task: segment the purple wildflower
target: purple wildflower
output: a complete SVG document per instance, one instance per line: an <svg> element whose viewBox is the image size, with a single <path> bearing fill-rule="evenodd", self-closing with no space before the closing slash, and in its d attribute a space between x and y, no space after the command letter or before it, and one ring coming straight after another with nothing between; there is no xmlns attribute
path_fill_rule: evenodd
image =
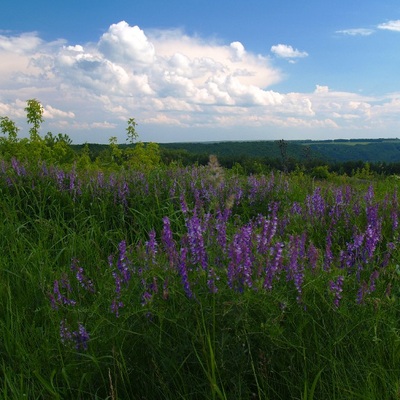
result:
<svg viewBox="0 0 400 400"><path fill-rule="evenodd" d="M203 229L200 220L196 214L186 220L186 224L188 232L188 236L189 244L191 252L191 263L195 264L199 263L204 271L207 269L208 264L203 235Z"/></svg>
<svg viewBox="0 0 400 400"><path fill-rule="evenodd" d="M226 253L227 238L226 234L227 224L228 219L231 214L231 210L230 209L226 209L222 213L219 209L217 212L215 226L215 228L217 232L217 241L223 253Z"/></svg>
<svg viewBox="0 0 400 400"><path fill-rule="evenodd" d="M393 232L396 232L398 228L399 223L398 218L398 214L396 210L392 210L391 212L392 228Z"/></svg>
<svg viewBox="0 0 400 400"><path fill-rule="evenodd" d="M366 282L363 282L360 287L357 293L356 300L357 304L363 304L364 302L364 298L365 296L368 292L368 286Z"/></svg>
<svg viewBox="0 0 400 400"><path fill-rule="evenodd" d="M313 219L316 218L320 218L324 215L326 204L325 206L325 201L321 194L321 188L317 187L314 192L311 196L307 196L306 202L307 208L309 214Z"/></svg>
<svg viewBox="0 0 400 400"><path fill-rule="evenodd" d="M372 185L370 185L366 194L364 198L365 198L366 203L369 204L371 203L374 197L374 189Z"/></svg>
<svg viewBox="0 0 400 400"><path fill-rule="evenodd" d="M12 167L18 176L24 176L26 175L26 171L23 165L20 164L18 160L14 157L12 157L11 162Z"/></svg>
<svg viewBox="0 0 400 400"><path fill-rule="evenodd" d="M175 242L173 239L172 231L171 228L170 221L168 217L164 217L163 219L162 242L164 248L167 254L169 260L169 264L172 269L177 263L178 257L178 255Z"/></svg>
<svg viewBox="0 0 400 400"><path fill-rule="evenodd" d="M370 277L369 283L370 282L368 290L369 294L370 293L374 292L376 289L376 280L377 280L379 276L379 272L377 270L373 271Z"/></svg>
<svg viewBox="0 0 400 400"><path fill-rule="evenodd" d="M318 256L319 258L319 252L317 248L311 243L309 246L307 254L308 261L312 271L315 271L317 266Z"/></svg>
<svg viewBox="0 0 400 400"><path fill-rule="evenodd" d="M252 228L250 224L243 227L239 232L235 234L233 239L229 248L229 256L230 260L228 264L228 284L230 288L234 288L234 282L238 283L236 289L243 292L243 286L245 283L248 287L252 287L252 264L253 258L251 254L251 246L252 248L251 238Z"/></svg>
<svg viewBox="0 0 400 400"><path fill-rule="evenodd" d="M178 270L181 277L182 284L184 288L185 294L186 292L187 297L192 298L193 294L191 290L189 281L187 267L186 263L187 253L188 252L187 248L183 247L181 250L180 258L179 263Z"/></svg>
<svg viewBox="0 0 400 400"><path fill-rule="evenodd" d="M268 290L272 290L272 283L274 278L282 268L283 252L284 244L279 242L270 250L272 256L274 257L272 261L268 263L265 269L265 277L263 285L264 289Z"/></svg>
<svg viewBox="0 0 400 400"><path fill-rule="evenodd" d="M85 275L83 267L79 266L79 262L77 259L73 259L71 265L71 270L76 273L76 278L82 287L88 291L92 293L94 293L95 289L94 288L93 282L87 277Z"/></svg>
<svg viewBox="0 0 400 400"><path fill-rule="evenodd" d="M119 247L119 255L117 263L117 267L121 274L124 282L125 283L129 282L131 275L129 267L129 261L127 258L126 241L124 240L119 243L118 249Z"/></svg>
<svg viewBox="0 0 400 400"><path fill-rule="evenodd" d="M261 234L257 235L257 252L260 254L266 254L267 251L277 230L278 220L275 209L271 219L267 219L263 216L259 216L259 222L261 225Z"/></svg>
<svg viewBox="0 0 400 400"><path fill-rule="evenodd" d="M123 181L119 183L118 188L118 197L122 204L127 208L128 202L127 198L129 194L129 189L128 184L125 179Z"/></svg>
<svg viewBox="0 0 400 400"><path fill-rule="evenodd" d="M291 209L291 213L295 215L301 215L302 211L302 209L301 205L297 202L293 202Z"/></svg>
<svg viewBox="0 0 400 400"><path fill-rule="evenodd" d="M218 292L218 288L215 283L216 280L218 280L218 278L215 273L215 271L213 268L209 268L208 272L207 281L207 285L211 293L216 293Z"/></svg>
<svg viewBox="0 0 400 400"><path fill-rule="evenodd" d="M149 239L145 244L146 248L147 258L153 264L155 264L156 260L157 249L158 245L156 239L156 233L154 229L152 229L149 234Z"/></svg>
<svg viewBox="0 0 400 400"><path fill-rule="evenodd" d="M90 338L88 333L85 328L80 322L78 325L78 330L71 332L71 329L65 318L60 323L60 334L61 342L65 345L75 344L76 350L87 350L88 346L88 342Z"/></svg>
<svg viewBox="0 0 400 400"><path fill-rule="evenodd" d="M87 350L88 346L88 342L90 338L88 333L85 328L81 323L79 323L78 328L78 330L73 332L72 334L75 340L76 344L76 346L75 346L77 350Z"/></svg>
<svg viewBox="0 0 400 400"><path fill-rule="evenodd" d="M340 301L342 297L344 278L343 276L339 276L336 280L337 281L330 281L329 286L331 292L334 296L334 300L333 301L335 307L339 309Z"/></svg>
<svg viewBox="0 0 400 400"><path fill-rule="evenodd" d="M60 335L61 341L63 344L67 344L67 343L72 341L73 340L73 336L69 326L66 321L66 319L62 319L60 323Z"/></svg>
<svg viewBox="0 0 400 400"><path fill-rule="evenodd" d="M69 305L74 306L76 305L76 301L69 298L62 293L61 293L60 289L59 280L55 280L53 284L53 289L54 297L53 295L49 296L51 297L52 308L57 309L59 305ZM67 294L68 293L72 292L69 282L65 277L61 285L62 288L67 290Z"/></svg>
<svg viewBox="0 0 400 400"><path fill-rule="evenodd" d="M115 314L118 319L119 315L119 309L124 307L124 306L123 302L118 300L119 299L113 299L111 306L111 312Z"/></svg>

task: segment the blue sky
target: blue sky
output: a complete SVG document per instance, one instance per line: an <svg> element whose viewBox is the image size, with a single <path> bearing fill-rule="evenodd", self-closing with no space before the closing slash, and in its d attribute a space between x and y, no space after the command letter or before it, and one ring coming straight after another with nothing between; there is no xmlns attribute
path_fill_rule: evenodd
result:
<svg viewBox="0 0 400 400"><path fill-rule="evenodd" d="M24 109L27 99L37 98L45 108L42 132L67 133L75 143L88 142L106 143L112 135L125 142L126 121L133 116L137 121L140 140L162 142L188 141L310 139L400 137L400 3L396 0L364 0L325 2L318 0L248 0L244 1L206 0L145 0L84 1L14 0L0 3L0 116L8 116L17 123L22 137L28 135Z"/></svg>

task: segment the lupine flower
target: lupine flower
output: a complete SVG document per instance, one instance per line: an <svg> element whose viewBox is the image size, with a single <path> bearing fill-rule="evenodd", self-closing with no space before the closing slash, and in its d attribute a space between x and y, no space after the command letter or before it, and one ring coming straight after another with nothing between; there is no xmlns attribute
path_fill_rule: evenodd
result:
<svg viewBox="0 0 400 400"><path fill-rule="evenodd" d="M299 262L304 255L304 244L305 236L303 240L303 238L296 236L291 236L289 243L289 265L287 269L287 280L293 280L295 286L298 293L297 300L300 301L301 299L303 280L304 282L304 268L303 263Z"/></svg>
<svg viewBox="0 0 400 400"><path fill-rule="evenodd" d="M145 244L146 249L147 257L149 261L154 264L156 261L156 257L158 245L156 239L156 233L154 229L152 229L149 234L149 239Z"/></svg>
<svg viewBox="0 0 400 400"><path fill-rule="evenodd" d="M216 280L218 280L218 278L215 273L215 271L213 268L209 268L208 271L207 281L207 285L211 293L215 293L214 294L218 292L218 288L215 283Z"/></svg>
<svg viewBox="0 0 400 400"><path fill-rule="evenodd" d="M316 269L317 264L319 255L319 252L317 248L311 243L309 246L307 254L307 257L312 271L315 271Z"/></svg>
<svg viewBox="0 0 400 400"><path fill-rule="evenodd" d="M53 284L53 290L54 296L52 295L50 296L51 300L52 307L57 310L59 305L69 305L74 306L76 305L76 301L72 299L68 298L68 297L61 293L60 288L59 281L55 280ZM70 293L72 291L68 281L64 281L64 284L62 281L62 288L67 289L67 293Z"/></svg>
<svg viewBox="0 0 400 400"><path fill-rule="evenodd" d="M364 198L365 198L366 203L370 204L372 201L374 197L374 189L372 185L370 185L366 194Z"/></svg>
<svg viewBox="0 0 400 400"><path fill-rule="evenodd" d="M12 167L18 176L24 176L26 175L26 171L23 165L20 164L18 160L14 157L12 157L11 162Z"/></svg>
<svg viewBox="0 0 400 400"><path fill-rule="evenodd" d="M112 303L110 309L111 307L111 312L114 313L117 318L119 317L119 309L124 307L124 303L123 302L118 300L119 299L113 299Z"/></svg>
<svg viewBox="0 0 400 400"><path fill-rule="evenodd" d="M188 277L187 264L186 266L187 259L186 261L187 255L187 250L184 246L181 250L180 258L179 263L178 270L181 277L181 281L184 288L185 294L186 292L187 297L192 298L193 294L191 290L189 281Z"/></svg>
<svg viewBox="0 0 400 400"><path fill-rule="evenodd" d="M399 223L398 218L398 214L396 210L392 210L391 212L392 228L393 232L396 232L398 228Z"/></svg>
<svg viewBox="0 0 400 400"><path fill-rule="evenodd" d="M228 285L233 288L235 280L237 284L236 289L243 292L243 286L252 287L252 273L254 257L252 254L252 242L251 238L252 234L252 228L251 224L246 224L239 232L235 234L229 249L229 254L230 260L228 266Z"/></svg>
<svg viewBox="0 0 400 400"><path fill-rule="evenodd" d="M87 350L88 348L88 342L90 338L88 333L85 328L81 323L79 323L78 328L78 330L73 332L72 334L75 340L76 346L75 346L77 350Z"/></svg>
<svg viewBox="0 0 400 400"><path fill-rule="evenodd" d="M73 259L71 265L71 270L76 273L76 278L82 287L88 291L93 293L95 291L93 283L89 278L85 276L84 270L80 265L79 267L79 262L77 259Z"/></svg>
<svg viewBox="0 0 400 400"><path fill-rule="evenodd" d="M267 263L265 270L265 277L263 285L264 289L268 290L272 290L272 283L275 276L279 273L282 268L283 253L284 245L283 243L278 242L270 251L273 258L272 262Z"/></svg>
<svg viewBox="0 0 400 400"><path fill-rule="evenodd" d="M128 205L128 201L127 198L129 194L129 187L127 182L125 181L127 180L123 180L118 186L118 198L125 207L129 206Z"/></svg>
<svg viewBox="0 0 400 400"><path fill-rule="evenodd" d="M368 292L368 285L366 282L362 282L362 283L357 293L356 300L357 304L363 304L364 302L364 298L365 296Z"/></svg>
<svg viewBox="0 0 400 400"><path fill-rule="evenodd" d="M69 326L67 323L67 322L64 318L60 323L60 335L61 341L63 344L67 344L67 343L72 341L73 340L73 336Z"/></svg>
<svg viewBox="0 0 400 400"><path fill-rule="evenodd" d="M267 251L277 230L278 220L275 209L271 218L272 219L267 219L263 216L259 216L258 221L261 226L261 234L257 235L257 243L258 241L257 250L258 254L265 254Z"/></svg>
<svg viewBox="0 0 400 400"><path fill-rule="evenodd" d="M301 206L298 202L293 202L291 209L291 213L297 215L301 215L302 211L302 207Z"/></svg>
<svg viewBox="0 0 400 400"><path fill-rule="evenodd" d="M368 225L365 236L365 244L366 250L369 258L370 260L373 256L374 252L380 240L380 233L377 229L373 229L372 225Z"/></svg>
<svg viewBox="0 0 400 400"><path fill-rule="evenodd" d="M369 283L370 282L368 290L369 294L370 293L374 292L376 289L376 280L377 280L379 276L379 272L380 271L377 270L373 271L370 277Z"/></svg>
<svg viewBox="0 0 400 400"><path fill-rule="evenodd" d="M217 242L224 254L226 252L227 240L226 232L227 226L227 222L231 214L231 210L227 208L222 213L219 209L217 212L215 226L216 231L217 229Z"/></svg>
<svg viewBox="0 0 400 400"><path fill-rule="evenodd" d="M207 254L205 248L203 234L203 229L200 220L195 213L192 217L187 219L186 223L188 234L188 239L191 252L191 262L194 264L200 264L203 270L206 270L208 265L207 258Z"/></svg>
<svg viewBox="0 0 400 400"><path fill-rule="evenodd" d="M337 281L330 281L329 286L331 292L334 296L334 300L333 301L335 307L339 309L340 301L342 297L344 278L343 276L339 276L336 280Z"/></svg>
<svg viewBox="0 0 400 400"><path fill-rule="evenodd" d="M78 324L78 330L72 331L65 318L60 323L60 334L61 342L65 345L75 345L75 349L79 351L80 350L88 350L88 342L90 338L89 334L81 323Z"/></svg>
<svg viewBox="0 0 400 400"><path fill-rule="evenodd" d="M166 252L168 256L170 267L173 268L177 263L178 258L178 254L176 248L175 242L173 239L171 227L169 218L164 216L163 220L162 241L162 243Z"/></svg>
<svg viewBox="0 0 400 400"><path fill-rule="evenodd" d="M126 243L125 239L119 243L118 249L119 247L119 257L117 263L117 267L121 274L124 282L125 283L129 282L130 278L131 278L131 274L129 266L129 261L127 258Z"/></svg>
<svg viewBox="0 0 400 400"><path fill-rule="evenodd" d="M324 215L326 204L325 206L325 201L321 194L321 188L317 187L312 195L307 196L306 202L309 215L312 218L320 218Z"/></svg>

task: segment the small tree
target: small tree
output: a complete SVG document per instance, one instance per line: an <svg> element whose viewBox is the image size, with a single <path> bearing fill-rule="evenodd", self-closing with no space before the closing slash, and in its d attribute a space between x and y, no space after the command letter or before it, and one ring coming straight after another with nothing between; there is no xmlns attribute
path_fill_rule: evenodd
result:
<svg viewBox="0 0 400 400"><path fill-rule="evenodd" d="M287 160L288 162L287 153L287 146L288 146L287 142L283 139L282 139L277 142L280 150L281 158L284 172L287 173L288 169Z"/></svg>
<svg viewBox="0 0 400 400"><path fill-rule="evenodd" d="M19 129L16 125L15 122L10 119L6 116L0 118L0 127L1 131L4 135L8 135L8 141L14 143L18 141L17 136Z"/></svg>
<svg viewBox="0 0 400 400"><path fill-rule="evenodd" d="M43 107L39 101L34 99L27 100L27 106L24 110L26 111L27 115L27 120L28 124L33 124L29 131L31 141L34 142L40 141L39 130L41 125L44 121L43 116L44 111Z"/></svg>
<svg viewBox="0 0 400 400"><path fill-rule="evenodd" d="M128 125L126 129L127 133L127 141L128 141L132 144L136 141L139 135L136 129L137 124L134 118L130 118L128 121Z"/></svg>

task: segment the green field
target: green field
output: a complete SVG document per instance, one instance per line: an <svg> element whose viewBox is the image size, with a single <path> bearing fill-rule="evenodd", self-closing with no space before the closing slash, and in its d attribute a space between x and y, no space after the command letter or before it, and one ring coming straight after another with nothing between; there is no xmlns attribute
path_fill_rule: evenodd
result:
<svg viewBox="0 0 400 400"><path fill-rule="evenodd" d="M0 326L0 398L9 399L397 399L400 392L400 273L398 181L389 178L364 181L337 176L321 182L305 175L279 173L245 176L221 168L214 158L207 167L163 167L115 172L71 168L64 170L48 163L32 164L12 159L1 163L0 184L1 197Z"/></svg>
<svg viewBox="0 0 400 400"><path fill-rule="evenodd" d="M399 178L387 169L374 170L368 163L341 164L336 172L325 162L313 164L312 160L294 161L292 155L308 143L267 143L281 158L264 161L255 158L225 159L230 168L222 168L217 157L204 153L199 159L191 158L188 149L163 149L158 144L137 142L134 118L128 121L129 146L119 146L113 136L108 146L72 146L67 135L38 135L43 110L36 100L29 101L27 109L31 126L29 139L19 139L17 126L7 117L0 118L0 127L5 136L0 138L0 378L0 399L11 399L172 399L268 399L391 400L400 398L400 315ZM226 152L252 148L252 144L224 144ZM342 150L392 144L384 141L356 146L341 145Z"/></svg>

